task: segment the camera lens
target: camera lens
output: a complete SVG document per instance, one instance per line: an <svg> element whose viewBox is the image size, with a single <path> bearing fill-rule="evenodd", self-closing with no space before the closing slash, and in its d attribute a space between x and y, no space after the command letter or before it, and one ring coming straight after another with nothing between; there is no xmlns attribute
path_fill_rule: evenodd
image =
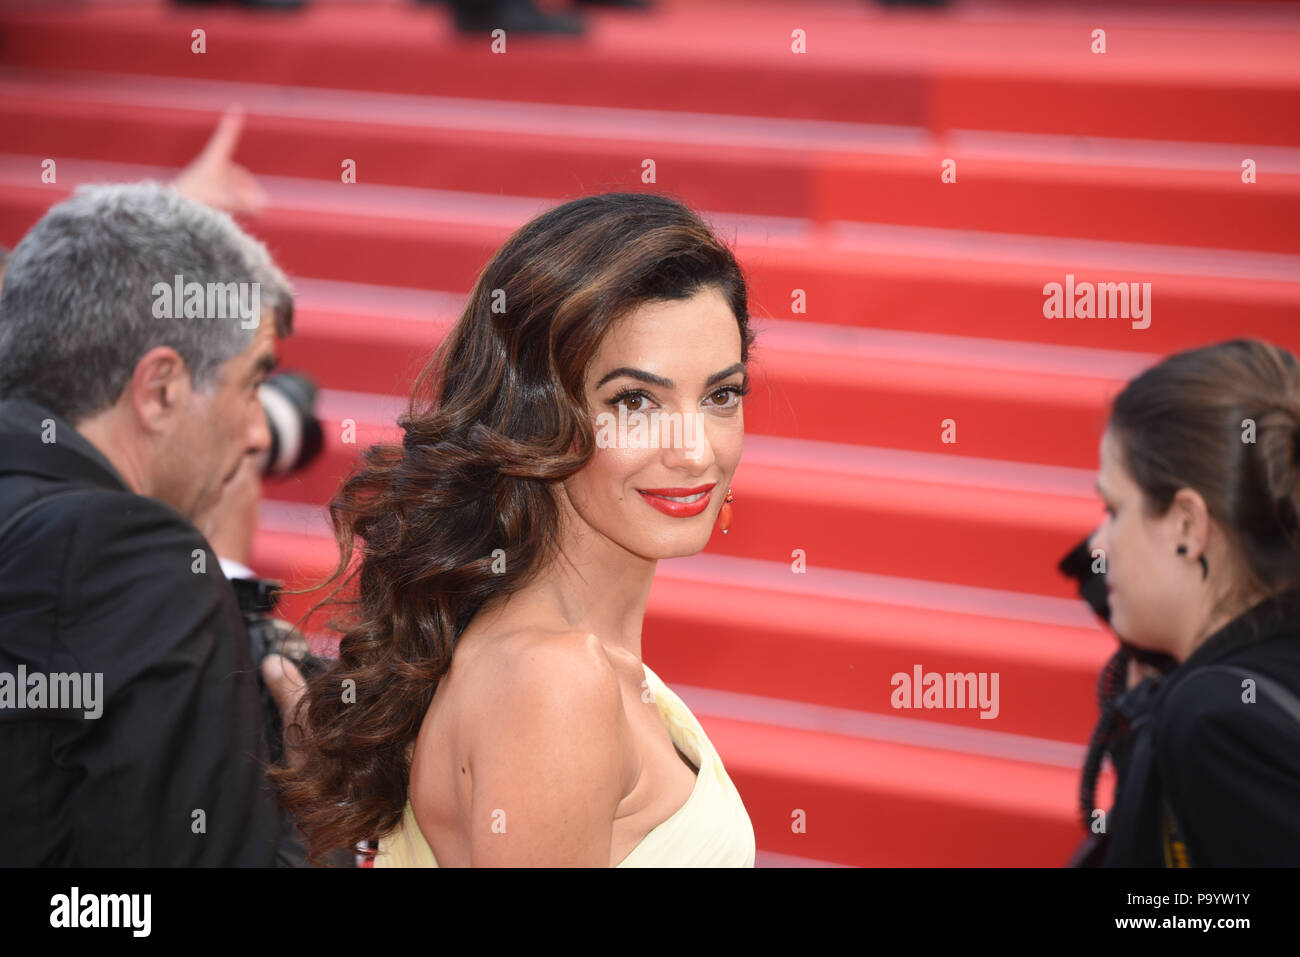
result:
<svg viewBox="0 0 1300 957"><path fill-rule="evenodd" d="M299 373L283 372L270 377L261 385L259 393L271 435L270 449L263 461L263 476L284 476L292 474L305 466L320 453L323 446L323 436L320 424L313 411L318 389L311 379Z"/></svg>

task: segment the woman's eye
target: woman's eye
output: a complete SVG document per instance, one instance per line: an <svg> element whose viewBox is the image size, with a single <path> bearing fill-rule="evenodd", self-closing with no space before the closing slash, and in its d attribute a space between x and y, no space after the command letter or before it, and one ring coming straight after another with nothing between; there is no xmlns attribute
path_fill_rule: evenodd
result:
<svg viewBox="0 0 1300 957"><path fill-rule="evenodd" d="M630 390L611 397L608 403L611 407L625 406L629 412L647 411L652 401L648 395L638 390ZM738 406L740 398L749 390L736 386L728 386L714 391L708 395L708 403L716 409L729 409Z"/></svg>
<svg viewBox="0 0 1300 957"><path fill-rule="evenodd" d="M719 408L727 408L737 405L743 392L737 387L730 387L730 386L715 391L710 395L710 399L715 406Z"/></svg>
<svg viewBox="0 0 1300 957"><path fill-rule="evenodd" d="M614 396L608 404L616 408L621 405L626 407L629 412L645 411L645 406L649 399L644 393L637 391L627 391Z"/></svg>

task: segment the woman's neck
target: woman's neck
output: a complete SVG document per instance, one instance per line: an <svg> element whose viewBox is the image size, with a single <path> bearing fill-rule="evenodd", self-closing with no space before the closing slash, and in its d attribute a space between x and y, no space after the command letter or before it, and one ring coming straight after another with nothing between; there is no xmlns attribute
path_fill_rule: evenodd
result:
<svg viewBox="0 0 1300 957"><path fill-rule="evenodd" d="M1245 596L1234 599L1222 598L1212 603L1203 620L1203 624L1191 641L1173 657L1181 664L1208 640L1239 617L1253 608L1267 596L1263 593L1253 592Z"/></svg>
<svg viewBox="0 0 1300 957"><path fill-rule="evenodd" d="M522 588L505 603L511 618L551 627L572 629L596 635L607 648L641 663L641 631L657 561L634 554L570 513L564 523L559 552L533 581Z"/></svg>

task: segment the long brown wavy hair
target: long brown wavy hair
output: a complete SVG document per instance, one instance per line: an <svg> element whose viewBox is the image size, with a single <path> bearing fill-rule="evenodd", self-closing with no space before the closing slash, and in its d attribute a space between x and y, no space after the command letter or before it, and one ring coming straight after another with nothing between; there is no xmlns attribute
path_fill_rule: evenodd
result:
<svg viewBox="0 0 1300 957"><path fill-rule="evenodd" d="M716 288L729 304L741 329L741 362L748 362L752 344L745 279L733 253L688 206L664 194L610 193L575 199L540 215L513 233L480 274L457 324L417 377L408 408L398 420L405 433L402 443L373 445L341 485L329 508L340 561L327 580L303 592L335 586L308 614L330 601L350 612L329 625L342 633L338 657L327 672L311 680L294 716L306 762L296 770L278 766L269 772L287 808L296 814L314 864L328 852L385 836L399 823L408 794L410 751L460 635L488 599L517 590L537 576L555 554L560 514L553 486L585 466L596 444L584 388L586 368L611 325L645 302L686 300L705 288ZM364 540L360 561L353 566L354 538ZM494 555L505 557L505 573L494 573Z"/></svg>

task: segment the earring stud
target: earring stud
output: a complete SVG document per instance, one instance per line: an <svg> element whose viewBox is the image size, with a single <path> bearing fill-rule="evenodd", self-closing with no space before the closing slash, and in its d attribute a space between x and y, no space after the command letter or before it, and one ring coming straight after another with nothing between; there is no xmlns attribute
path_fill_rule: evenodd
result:
<svg viewBox="0 0 1300 957"><path fill-rule="evenodd" d="M1208 561L1203 553L1197 560L1202 567L1203 575L1203 580L1208 579ZM1178 555L1183 556L1188 553L1188 549L1186 545L1179 545L1176 550Z"/></svg>

